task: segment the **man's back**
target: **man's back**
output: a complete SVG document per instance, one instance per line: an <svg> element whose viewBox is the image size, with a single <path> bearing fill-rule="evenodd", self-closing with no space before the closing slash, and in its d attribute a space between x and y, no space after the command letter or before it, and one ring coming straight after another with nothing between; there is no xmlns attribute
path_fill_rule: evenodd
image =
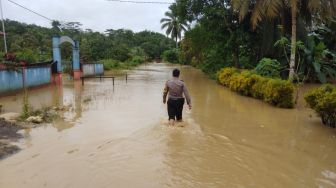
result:
<svg viewBox="0 0 336 188"><path fill-rule="evenodd" d="M163 94L163 102L165 105L167 96L168 94L168 100L167 105L169 120L170 124L173 125L175 120L178 121L182 121L182 117L183 107L185 100L183 97L183 93L185 97L189 106L189 109L191 109L191 102L189 94L184 82L180 80L179 79L180 72L178 69L174 69L173 72L173 79L169 80L166 82Z"/></svg>
<svg viewBox="0 0 336 188"><path fill-rule="evenodd" d="M166 87L168 91L168 98L176 99L181 98L183 98L183 93L187 101L187 104L191 104L189 103L191 102L189 94L184 82L178 79L173 77L172 79L167 81L166 83Z"/></svg>

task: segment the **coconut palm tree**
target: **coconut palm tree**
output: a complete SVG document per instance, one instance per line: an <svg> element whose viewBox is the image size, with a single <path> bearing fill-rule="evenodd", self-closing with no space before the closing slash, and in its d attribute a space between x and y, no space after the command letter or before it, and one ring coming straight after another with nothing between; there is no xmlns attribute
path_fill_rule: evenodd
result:
<svg viewBox="0 0 336 188"><path fill-rule="evenodd" d="M252 1L246 0L232 0L232 5L235 10L239 11L239 16L241 20L251 11L251 22L254 29L257 26L259 22L265 19L272 19L284 16L280 14L285 10L289 10L291 14L291 53L289 65L290 68L289 79L292 80L294 76L295 72L294 67L295 67L296 51L296 37L297 31L296 29L297 25L296 21L297 21L298 14L307 14L306 17L309 14L312 19L320 20L329 19L335 16L336 4L336 0L256 0Z"/></svg>
<svg viewBox="0 0 336 188"><path fill-rule="evenodd" d="M183 21L179 19L176 13L176 11L174 11L173 6L169 7L170 10L165 13L165 15L166 17L161 19L160 23L162 24L161 29L165 29L166 27L166 32L167 36L171 35L170 36L176 43L176 49L178 46L178 39L181 39L182 32L186 32L189 27L186 21Z"/></svg>

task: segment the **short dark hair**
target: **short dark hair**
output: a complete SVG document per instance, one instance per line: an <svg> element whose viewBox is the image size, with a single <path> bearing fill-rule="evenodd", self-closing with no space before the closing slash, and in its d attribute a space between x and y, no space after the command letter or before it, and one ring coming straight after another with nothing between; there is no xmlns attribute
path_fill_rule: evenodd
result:
<svg viewBox="0 0 336 188"><path fill-rule="evenodd" d="M178 69L174 69L172 73L173 77L179 77L180 73L180 70Z"/></svg>

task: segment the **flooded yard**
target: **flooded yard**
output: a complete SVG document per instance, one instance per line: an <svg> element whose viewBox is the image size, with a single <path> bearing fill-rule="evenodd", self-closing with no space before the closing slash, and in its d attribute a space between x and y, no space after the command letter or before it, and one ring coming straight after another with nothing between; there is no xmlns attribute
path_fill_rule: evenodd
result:
<svg viewBox="0 0 336 188"><path fill-rule="evenodd" d="M34 108L62 105L69 106L69 110L64 114L64 118L56 121L49 125L22 131L23 137L18 144L23 150L0 161L0 188L29 188L50 187L54 188L77 187L141 187L145 188L154 187L314 187L336 187L336 130L321 125L320 119L313 112L305 107L301 96L297 109L278 109L258 100L238 95L210 80L201 71L188 66L180 67L182 79L186 82L193 102L193 110L184 109L184 122L175 127L167 127L167 116L166 107L162 102L162 93L164 84L171 76L172 65L164 64L146 64L128 72L129 78L127 84L124 76L117 76L114 88L111 79L94 79L86 80L83 87L81 82L65 81L61 86L54 85L32 90L29 94L29 100ZM17 112L21 110L22 94L0 98L6 112Z"/></svg>

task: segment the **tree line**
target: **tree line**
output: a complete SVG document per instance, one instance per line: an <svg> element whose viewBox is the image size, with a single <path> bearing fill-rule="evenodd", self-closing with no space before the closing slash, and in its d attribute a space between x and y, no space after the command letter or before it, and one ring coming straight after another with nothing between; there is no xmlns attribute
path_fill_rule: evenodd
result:
<svg viewBox="0 0 336 188"><path fill-rule="evenodd" d="M273 75L275 70L278 77L299 81L318 81L325 82L331 78L336 78L336 11L336 0L274 0L270 1L262 0L177 0L169 8L166 15L175 18L170 22L174 29L165 30L176 40L181 34L176 34L171 31L183 32L180 26L187 22L191 28L184 33L184 37L179 43L179 50L172 51L170 58L181 63L194 65L201 68L206 72L213 76L220 68L232 66L245 69L255 69L259 64L259 69L265 68L264 72L271 71ZM162 20L164 24L166 19ZM166 28L167 24L162 26Z"/></svg>
<svg viewBox="0 0 336 188"><path fill-rule="evenodd" d="M52 60L52 35L65 35L79 41L80 45L80 56L82 62L91 62L106 59L112 59L116 61L125 62L135 57L139 57L148 60L160 59L163 52L172 48L174 48L175 44L173 40L160 33L149 31L134 32L126 29L108 29L103 33L93 31L89 29L85 30L81 29L82 24L78 22L70 22L63 24L57 21L53 21L51 24L52 28L43 27L31 24L27 24L7 19L5 22L7 38L8 51L16 56L16 61L26 61L29 63L33 63L41 61L47 61ZM72 48L71 44L65 43L61 45L62 59L70 61L72 57ZM0 41L0 50L3 54L4 50L3 40Z"/></svg>

